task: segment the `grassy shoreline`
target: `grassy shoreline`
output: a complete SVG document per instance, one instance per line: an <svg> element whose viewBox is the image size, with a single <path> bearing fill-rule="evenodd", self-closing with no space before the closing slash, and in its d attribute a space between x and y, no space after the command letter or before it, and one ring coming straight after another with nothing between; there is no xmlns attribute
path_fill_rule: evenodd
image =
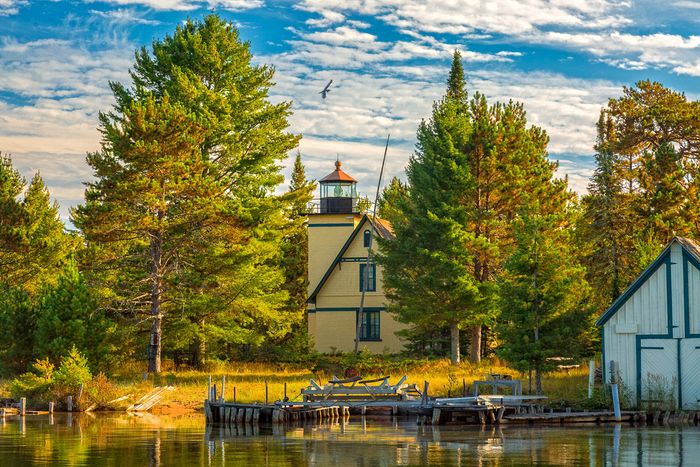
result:
<svg viewBox="0 0 700 467"><path fill-rule="evenodd" d="M176 389L167 392L153 412L168 413L201 410L206 396L208 376L219 388L222 376L226 375L226 400L233 400L235 387L236 400L241 403L264 402L266 383L270 402L282 399L286 382L289 400L301 400L300 391L309 384L309 380L313 378L316 382L325 383L334 375L332 370L311 369L300 365L260 363L233 363L212 368L208 371L188 370L166 371L158 375L151 375L145 380L140 372L117 374L109 380L110 387L104 391L115 397L131 394L129 398L115 405L114 409L123 409L156 386L173 385ZM363 368L362 377L371 378L389 376L391 382L395 382L406 373L408 383L415 383L421 389L425 380L429 382L429 393L432 397L449 395L456 396L461 395L464 387L470 395L472 381L484 379L491 373L511 375L515 379L522 379L524 393L528 392L527 374L520 374L496 360L486 360L478 366L467 362L455 367L451 366L448 360L434 360L417 363L410 368L382 368L380 364L375 368ZM543 388L551 406L577 406L586 405L588 373L586 364L570 370L545 373L543 380ZM9 397L9 380L0 381L0 397Z"/></svg>

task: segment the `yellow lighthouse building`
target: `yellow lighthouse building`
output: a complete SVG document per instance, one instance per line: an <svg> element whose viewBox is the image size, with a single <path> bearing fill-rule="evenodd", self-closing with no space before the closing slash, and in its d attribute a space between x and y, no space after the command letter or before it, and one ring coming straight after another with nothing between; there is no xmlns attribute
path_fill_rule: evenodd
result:
<svg viewBox="0 0 700 467"><path fill-rule="evenodd" d="M319 181L320 201L309 215L308 230L308 263L309 297L307 303L309 333L318 352L351 352L354 348L360 304L365 276L367 284L362 318L359 347L375 353L385 352L396 353L402 351L403 343L395 333L405 327L385 311L386 299L383 288L381 266L371 263L366 275L367 258L371 235L388 239L393 237L390 225L386 221L376 218L373 226L371 216L359 212L357 204L356 180L341 170L341 162L337 161L335 170ZM373 248L377 248L377 241L372 241Z"/></svg>

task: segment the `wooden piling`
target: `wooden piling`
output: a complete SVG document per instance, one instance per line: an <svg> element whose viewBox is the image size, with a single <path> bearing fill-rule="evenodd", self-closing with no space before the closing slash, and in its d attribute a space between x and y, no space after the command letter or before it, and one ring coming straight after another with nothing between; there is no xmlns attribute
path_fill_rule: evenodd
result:
<svg viewBox="0 0 700 467"><path fill-rule="evenodd" d="M225 386L226 376L224 375L222 375L221 387L220 402L222 402L222 404L225 400Z"/></svg>
<svg viewBox="0 0 700 467"><path fill-rule="evenodd" d="M246 407L245 421L246 423L250 423L252 422L253 414L253 410L255 410L251 407L247 408Z"/></svg>
<svg viewBox="0 0 700 467"><path fill-rule="evenodd" d="M207 400L211 401L211 397L212 393L211 391L212 383L212 378L210 374L208 377L207 396Z"/></svg>
<svg viewBox="0 0 700 467"><path fill-rule="evenodd" d="M54 402L49 402L48 407L49 414L53 414L54 412Z"/></svg>
<svg viewBox="0 0 700 467"><path fill-rule="evenodd" d="M68 395L66 399L66 409L68 412L72 412L73 410L73 399L72 395Z"/></svg>
<svg viewBox="0 0 700 467"><path fill-rule="evenodd" d="M287 384L285 381L284 386L284 399L283 399L285 402L288 401L287 394Z"/></svg>
<svg viewBox="0 0 700 467"><path fill-rule="evenodd" d="M22 397L21 399L20 397L20 414L21 416L25 416L26 414L26 397Z"/></svg>
<svg viewBox="0 0 700 467"><path fill-rule="evenodd" d="M432 414L432 424L434 425L438 425L440 424L441 414L441 409L439 408L434 408Z"/></svg>
<svg viewBox="0 0 700 467"><path fill-rule="evenodd" d="M237 408L236 419L236 423L240 425L241 423L242 425L245 421L245 417L246 409L242 407Z"/></svg>

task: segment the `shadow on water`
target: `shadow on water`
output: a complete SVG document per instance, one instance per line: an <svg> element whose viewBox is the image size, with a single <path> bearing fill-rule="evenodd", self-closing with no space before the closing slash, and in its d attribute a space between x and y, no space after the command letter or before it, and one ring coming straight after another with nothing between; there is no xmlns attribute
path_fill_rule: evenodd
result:
<svg viewBox="0 0 700 467"><path fill-rule="evenodd" d="M198 466L257 465L265 466L338 465L478 465L482 466L527 465L637 466L696 465L700 462L700 429L694 427L566 426L540 427L504 426L417 426L414 419L354 417L347 422L337 421L318 424L241 426L217 426L205 428L202 415L168 416L113 414L54 414L0 419L0 466L46 465L67 466L145 465L150 466Z"/></svg>

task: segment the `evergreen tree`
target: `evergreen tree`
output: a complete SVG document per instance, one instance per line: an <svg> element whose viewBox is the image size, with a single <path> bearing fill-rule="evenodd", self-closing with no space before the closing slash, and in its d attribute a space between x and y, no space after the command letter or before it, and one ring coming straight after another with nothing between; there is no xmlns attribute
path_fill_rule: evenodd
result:
<svg viewBox="0 0 700 467"><path fill-rule="evenodd" d="M519 371L535 370L536 394L542 395L541 372L553 369L557 363L552 357L578 358L589 350L593 327L591 310L586 305L590 295L590 290L586 281L584 268L578 264L573 253L565 213L540 214L536 205L531 212L523 214L515 223L515 250L507 262L500 285L500 299L501 307L499 335L503 340L497 354Z"/></svg>
<svg viewBox="0 0 700 467"><path fill-rule="evenodd" d="M34 345L35 332L37 320L35 303L29 295L23 288L9 285L5 283L0 283L0 342L4 342L0 347L0 373L6 375L18 374L26 371L29 365L35 360Z"/></svg>
<svg viewBox="0 0 700 467"><path fill-rule="evenodd" d="M389 184L383 190L378 203L378 217L386 219L392 219L401 214L401 210L398 206L402 200L407 200L409 196L409 187L396 177L393 177Z"/></svg>
<svg viewBox="0 0 700 467"><path fill-rule="evenodd" d="M635 274L633 230L638 221L630 203L629 192L624 191L625 180L619 176L625 160L615 152L616 134L612 119L602 109L597 125L596 168L589 184L589 194L583 198L584 214L581 218L583 231L582 236L587 245L583 249L590 285L600 292L596 296L599 310L604 309L617 298Z"/></svg>
<svg viewBox="0 0 700 467"><path fill-rule="evenodd" d="M385 250L385 283L392 298L398 302L394 309L404 321L412 321L423 315L427 321L435 317L425 312L431 306L412 305L407 297L424 287L415 281L434 280L441 299L429 298L453 309L448 312L436 311L436 315L448 316L451 328L453 361L457 361L460 326L470 328L471 358L475 363L481 359L481 327L493 321L496 311L493 306L496 290L495 278L512 243L512 221L531 195L541 199L544 207L557 206L570 200L566 180L553 180L557 164L549 161L546 153L547 135L538 127L528 127L525 112L521 104L514 103L489 105L483 95L477 93L468 101L460 57L455 53L445 98L434 105L432 119L419 126L417 149L406 171L410 188L407 200L398 203L399 211L389 216L398 239L394 242L380 242ZM409 277L407 261L417 261L422 271ZM415 251L424 252L430 259L414 259ZM450 303L448 290L454 290L457 301ZM451 261L462 264L450 270Z"/></svg>
<svg viewBox="0 0 700 467"><path fill-rule="evenodd" d="M58 213L58 202L51 202L49 192L38 172L32 179L28 186L21 205L24 212L25 223L23 227L25 242L19 264L15 276L27 290L30 294L38 292L41 285L46 284L55 284L57 276L74 255L80 249L80 239L75 235L67 233Z"/></svg>
<svg viewBox="0 0 700 467"><path fill-rule="evenodd" d="M10 156L0 154L0 274L4 281L10 281L20 263L19 259L26 240L24 227L25 221L24 214L19 198L26 184L26 180L21 175L13 166Z"/></svg>
<svg viewBox="0 0 700 467"><path fill-rule="evenodd" d="M308 235L307 231L308 215L308 204L312 199L316 184L306 178L305 169L301 159L301 153L297 152L291 176L291 181L287 195L289 206L287 216L288 224L282 246L282 262L285 273L285 288L289 294L289 312L293 317L293 321L297 326L304 323L308 290Z"/></svg>
<svg viewBox="0 0 700 467"><path fill-rule="evenodd" d="M46 287L42 293L37 312L37 323L35 335L35 354L43 358L47 358L56 363L75 348L88 358L92 370L105 369L111 349L109 338L113 325L98 308L97 300L92 296L84 279L78 271L75 262L70 262L60 276L55 286Z"/></svg>
<svg viewBox="0 0 700 467"><path fill-rule="evenodd" d="M217 183L202 176L208 163L201 158L200 146L204 132L180 106L171 104L167 96L159 103L149 97L144 104L134 101L118 123L102 116L102 133L104 137L102 151L88 155L88 162L95 171L97 180L88 184L86 203L73 210L74 222L83 232L89 242L118 244L100 259L121 272L118 285L126 288L117 292L136 310L147 307L151 324L149 350L149 371L160 372L162 323L171 306L171 293L179 271L194 246L199 229L220 206L206 198L222 189Z"/></svg>
<svg viewBox="0 0 700 467"><path fill-rule="evenodd" d="M473 258L471 251L476 238L468 229L470 206L463 201L472 188L473 180L464 150L471 129L463 81L455 81L461 72L461 62L456 52L448 81L450 87L445 97L434 105L431 119L420 123L417 136L417 148L406 170L411 189L409 198L398 197L394 211L387 211L395 236L394 240L380 241L378 260L384 267L384 284L391 302L386 309L396 314L399 320L420 326L429 323L449 326L451 337L451 362L456 365L460 361L459 332L461 325L482 325L484 316L479 313L480 291L470 268Z"/></svg>
<svg viewBox="0 0 700 467"><path fill-rule="evenodd" d="M91 261L93 278L101 281L127 317L148 308L152 317L149 363L150 370L159 371L161 322L166 314L173 318L164 325L172 337L172 348L197 347L198 361L202 361L208 342L220 343L222 353L232 344L258 344L267 337L279 337L289 331L290 323L282 313L286 303L279 247L284 230L285 197L275 196L273 191L282 179L277 164L296 145L299 137L285 132L291 103L271 104L267 99L274 71L269 67L252 65L248 44L240 41L235 27L213 14L200 21L187 21L176 29L174 35L153 42L150 52L145 47L138 52L132 73L133 88L111 82L117 103L113 111L100 117L105 139L102 152L88 157L99 181L90 185L86 206L74 212L75 221L94 247L91 252L101 257ZM122 171L131 167L119 159L135 157L141 144L155 144L174 151L169 157L181 160L171 166L181 179L169 179L167 172L154 171L165 158L155 160L144 153L140 173L123 185L125 189L133 183L145 193L154 190L145 200L154 202L153 211L145 212L132 191L118 192L113 188ZM130 116L140 108L155 108L165 106L161 115L148 112L139 139L130 140L118 130L139 123ZM177 183L175 191L168 193L167 212L160 217L155 185L145 182L155 176L166 184ZM126 280L110 273L107 265L117 262L131 271ZM121 196L128 200L123 207L133 210L121 220L115 213ZM132 232L115 228L128 217ZM151 291L138 288L147 275ZM114 196L108 204L103 198L110 190ZM146 214L153 215L149 221L137 222ZM175 118L175 125L165 125L168 118ZM163 236L153 235L156 224Z"/></svg>

